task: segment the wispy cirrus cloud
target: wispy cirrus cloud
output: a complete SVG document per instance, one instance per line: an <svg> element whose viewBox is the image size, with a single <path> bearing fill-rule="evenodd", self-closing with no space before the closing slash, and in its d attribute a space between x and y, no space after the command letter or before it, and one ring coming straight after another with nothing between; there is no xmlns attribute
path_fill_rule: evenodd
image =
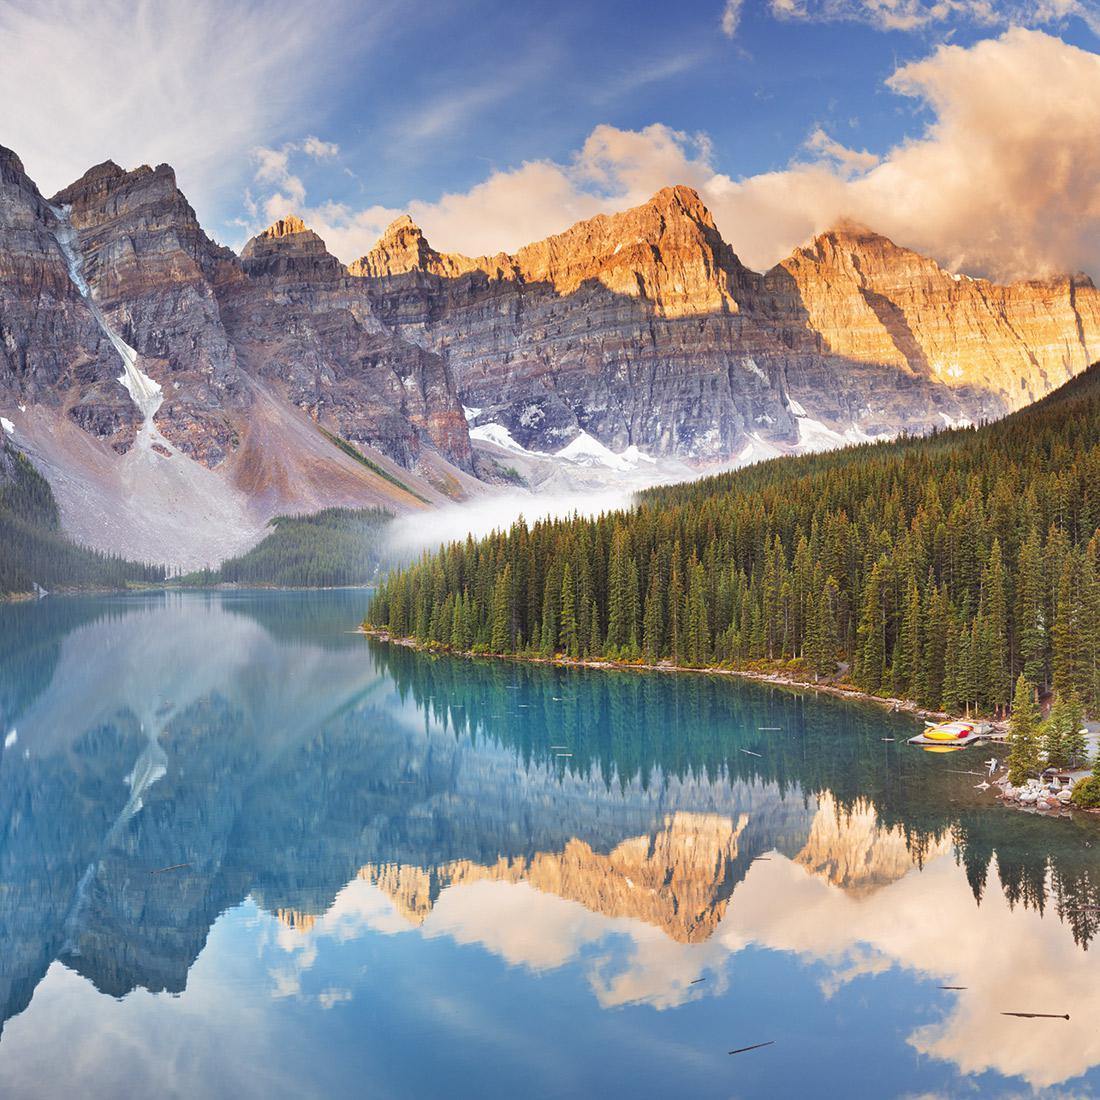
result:
<svg viewBox="0 0 1100 1100"><path fill-rule="evenodd" d="M741 19L743 0L726 0L722 13L720 22L721 30L727 37L732 38L736 35Z"/></svg>
<svg viewBox="0 0 1100 1100"><path fill-rule="evenodd" d="M358 12L351 0L317 0L307 20L293 0L255 0L234 5L215 0L99 0L10 0L0 5L0 39L4 44L4 61L0 69L0 101L3 105L3 141L17 150L33 178L47 194L67 185L93 164L111 158L125 165L172 163L191 199L203 206L225 188L238 186L248 168L248 150L280 136L289 119L307 117L325 83L330 85L348 51L363 46L389 7L375 4L369 19Z"/></svg>
<svg viewBox="0 0 1100 1100"><path fill-rule="evenodd" d="M781 19L817 22L838 21L864 23L883 31L911 31L967 23L981 27L997 27L1012 26L1041 27L1061 24L1074 17L1082 19L1095 31L1100 30L1100 7L1091 0L956 0L769 0L768 6L772 15ZM723 29L727 16L723 12Z"/></svg>

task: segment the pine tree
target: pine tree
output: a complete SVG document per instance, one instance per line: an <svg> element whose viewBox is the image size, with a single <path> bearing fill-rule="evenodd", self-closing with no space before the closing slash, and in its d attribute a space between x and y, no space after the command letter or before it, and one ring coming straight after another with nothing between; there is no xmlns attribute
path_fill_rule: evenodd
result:
<svg viewBox="0 0 1100 1100"><path fill-rule="evenodd" d="M886 628L884 604L885 588L885 574L888 567L885 558L880 558L873 567L865 587L858 630L859 650L856 671L857 684L865 691L875 693L880 690L885 673L886 651Z"/></svg>
<svg viewBox="0 0 1100 1100"><path fill-rule="evenodd" d="M1024 673L1021 673L1016 684L1009 726L1009 782L1014 786L1019 786L1027 779L1028 775L1039 770L1039 749L1037 731L1039 711L1034 699L1034 690Z"/></svg>
<svg viewBox="0 0 1100 1100"><path fill-rule="evenodd" d="M576 660L580 655L580 641L576 613L576 600L570 563L564 565L561 588L561 615L559 641L561 650L567 656Z"/></svg>
<svg viewBox="0 0 1100 1100"><path fill-rule="evenodd" d="M1076 555L1069 551L1065 557L1059 577L1052 637L1051 661L1053 690L1057 695L1087 697L1091 686L1091 677L1082 611L1084 603L1079 585L1081 568Z"/></svg>
<svg viewBox="0 0 1100 1100"><path fill-rule="evenodd" d="M1066 731L1064 742L1064 753L1067 765L1072 768L1081 768L1087 761L1087 742L1085 734L1085 721L1083 708L1076 696L1071 696L1067 702Z"/></svg>
<svg viewBox="0 0 1100 1100"><path fill-rule="evenodd" d="M687 596L685 617L687 641L687 658L693 664L704 664L709 657L710 647L709 629L705 591L705 576L701 563L693 556L689 566L689 588Z"/></svg>
<svg viewBox="0 0 1100 1100"><path fill-rule="evenodd" d="M829 576L825 582L820 596L813 605L812 632L808 652L809 659L816 677L831 675L836 671L837 655L839 651L839 637L837 624L836 609L838 601L838 586L834 577Z"/></svg>
<svg viewBox="0 0 1100 1100"><path fill-rule="evenodd" d="M1062 767L1069 763L1069 740L1072 721L1068 703L1063 697L1056 697L1047 718L1040 728L1040 744L1047 766Z"/></svg>
<svg viewBox="0 0 1100 1100"><path fill-rule="evenodd" d="M511 650L514 640L512 628L511 583L512 573L510 563L505 565L503 571L499 574L493 587L491 619L490 649L496 653L503 653Z"/></svg>
<svg viewBox="0 0 1100 1100"><path fill-rule="evenodd" d="M919 663L921 612L920 594L915 574L908 572L903 608L893 655L891 672L894 694L904 697L908 696L915 685Z"/></svg>
<svg viewBox="0 0 1100 1100"><path fill-rule="evenodd" d="M651 567L650 582L645 601L643 617L643 651L648 662L656 661L663 653L664 633L664 600L660 585L660 578L657 570Z"/></svg>
<svg viewBox="0 0 1100 1100"><path fill-rule="evenodd" d="M1016 617L1020 667L1030 683L1037 688L1045 681L1046 657L1046 616L1043 589L1044 585L1040 541L1034 527L1028 534L1020 549L1017 573L1017 592Z"/></svg>
<svg viewBox="0 0 1100 1100"><path fill-rule="evenodd" d="M983 662L986 679L988 700L993 708L1002 708L1008 704L1010 689L1007 584L1000 540L994 538L982 580L981 608L986 624L985 654Z"/></svg>

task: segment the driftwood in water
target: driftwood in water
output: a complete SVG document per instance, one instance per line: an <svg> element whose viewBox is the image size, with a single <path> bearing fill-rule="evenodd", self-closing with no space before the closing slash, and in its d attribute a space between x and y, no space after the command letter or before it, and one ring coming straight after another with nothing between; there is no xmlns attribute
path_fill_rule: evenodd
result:
<svg viewBox="0 0 1100 1100"><path fill-rule="evenodd" d="M775 1040L765 1042L752 1045L741 1048L730 1050L728 1054L733 1055L766 1047L774 1044Z"/></svg>

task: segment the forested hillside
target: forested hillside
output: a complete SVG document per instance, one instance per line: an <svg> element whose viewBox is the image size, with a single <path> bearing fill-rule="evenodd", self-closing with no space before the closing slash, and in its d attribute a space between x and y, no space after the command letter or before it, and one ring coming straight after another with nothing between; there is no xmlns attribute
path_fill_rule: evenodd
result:
<svg viewBox="0 0 1100 1100"><path fill-rule="evenodd" d="M995 425L808 457L773 461L730 474L644 493L635 509L590 520L554 520L452 545L387 578L371 607L369 624L428 644L465 651L673 661L692 666L784 665L804 675L845 678L868 692L904 696L936 709L1000 711L1010 703L1016 675L1097 709L1100 691L1100 370L1096 365L1050 398Z"/></svg>
<svg viewBox="0 0 1100 1100"><path fill-rule="evenodd" d="M355 510L331 508L313 514L277 517L270 522L272 532L246 554L224 561L217 570L207 570L180 578L183 584L209 585L223 583L284 586L321 587L366 584L376 578L383 555L383 535L393 515L381 508Z"/></svg>
<svg viewBox="0 0 1100 1100"><path fill-rule="evenodd" d="M45 587L122 587L131 582L158 582L164 579L163 567L134 562L88 549L72 542L61 532L57 506L49 485L25 457L4 439L0 439L0 594L30 591L36 582Z"/></svg>

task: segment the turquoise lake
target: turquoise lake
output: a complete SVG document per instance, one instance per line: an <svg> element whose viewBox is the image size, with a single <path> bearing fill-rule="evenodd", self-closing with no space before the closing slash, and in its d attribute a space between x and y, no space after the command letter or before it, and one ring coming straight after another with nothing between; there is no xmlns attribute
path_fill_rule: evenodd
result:
<svg viewBox="0 0 1100 1100"><path fill-rule="evenodd" d="M0 609L0 1097L853 1097L1100 1096L1100 820L1048 819L1004 809L976 784L989 750L930 756L904 744L920 722L867 705L714 676L572 670L422 655L355 635L369 593L182 593L49 599ZM1068 1013L1071 1019L1018 1019L1003 1012Z"/></svg>

